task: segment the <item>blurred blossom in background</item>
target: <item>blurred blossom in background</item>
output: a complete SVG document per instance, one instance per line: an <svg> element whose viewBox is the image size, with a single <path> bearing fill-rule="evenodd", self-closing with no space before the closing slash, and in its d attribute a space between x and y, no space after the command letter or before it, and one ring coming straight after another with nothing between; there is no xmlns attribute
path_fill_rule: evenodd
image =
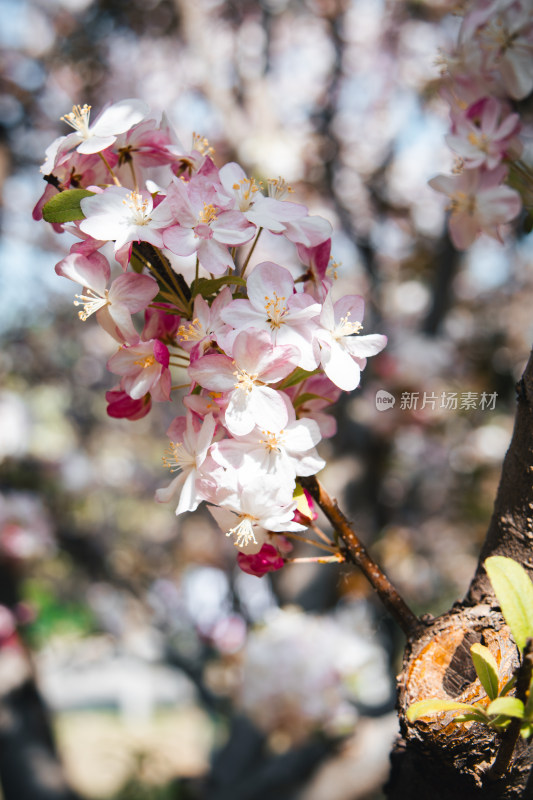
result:
<svg viewBox="0 0 533 800"><path fill-rule="evenodd" d="M320 445L328 464L321 477L416 612L439 613L466 590L485 531L512 426L514 389L532 342L533 269L530 236L521 231L502 245L483 237L465 254L456 252L445 233L445 199L427 186L427 180L452 168L446 103L438 95L437 51L450 45L460 23L447 0L275 0L228 2L206 0L0 0L0 184L1 190L0 299L0 702L24 714L17 688L38 682L67 782L79 798L253 800L276 796L309 800L379 799L396 728L392 686L402 648L401 638L357 572L339 566L295 565L260 579L236 571L234 549L203 510L180 518L152 501L163 475L161 459L168 410L160 407L138 423L107 418L104 393L115 383L104 367L113 346L91 320L81 324L72 303L72 288L52 269L72 242L32 220L32 209L45 188L39 170L49 143L67 131L58 119L78 103L100 108L107 102L138 96L158 115L164 110L185 144L198 132L215 148L215 163L236 161L259 179L283 177L293 185L295 199L332 222L338 294L363 294L367 303L366 327L388 334L389 346L366 370L362 385L336 407L340 435ZM401 408L402 393L454 393L497 394L494 408ZM279 263L292 266L278 239L265 232L256 251L277 249ZM385 413L375 406L380 389L397 399ZM526 147L531 140L531 108L522 103Z"/></svg>

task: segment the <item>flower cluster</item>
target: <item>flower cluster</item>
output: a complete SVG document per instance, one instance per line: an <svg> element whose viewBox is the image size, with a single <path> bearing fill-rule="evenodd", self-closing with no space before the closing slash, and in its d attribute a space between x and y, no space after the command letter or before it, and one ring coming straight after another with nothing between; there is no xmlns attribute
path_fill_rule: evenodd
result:
<svg viewBox="0 0 533 800"><path fill-rule="evenodd" d="M109 415L137 420L149 412L153 401L170 402L178 390L181 409L168 430L171 443L163 461L176 477L155 495L161 503L177 497L177 514L195 510L204 500L218 523L238 548L240 568L257 575L280 568L289 545L281 534L303 531L313 514L297 479L315 474L325 465L315 446L335 431L334 421L325 411L341 392L357 388L367 358L383 349L387 339L379 334L361 335L364 304L360 296L334 298L329 268L332 229L324 218L309 215L306 206L288 200L290 189L282 179L269 181L267 193L234 162L217 168L207 142L195 136L192 149L184 148L165 118L154 120L140 100L125 100L110 106L90 125L90 107L77 105L64 119L75 131L53 142L42 168L48 185L34 212L62 230L66 228L77 237L68 255L57 264L56 272L81 286L75 300L82 321L94 314L98 323L120 345L107 366L121 380L107 395ZM286 240L301 264L290 269L272 261L253 262L252 256L262 232L274 241ZM101 248L112 254L123 270L111 281L111 264ZM133 315L144 312L144 325L140 332Z"/></svg>
<svg viewBox="0 0 533 800"><path fill-rule="evenodd" d="M445 56L443 95L450 105L451 131L445 139L457 158L456 174L452 176L439 175L430 181L431 187L449 197L449 231L454 245L459 249L467 249L481 231L501 242L501 226L513 220L523 207L520 193L505 184L512 172L513 183L519 188L528 170L519 159L523 149L519 136L521 124L519 115L513 111L512 102L526 97L533 88L533 21L529 0L474 0L469 6L461 25L455 51Z"/></svg>

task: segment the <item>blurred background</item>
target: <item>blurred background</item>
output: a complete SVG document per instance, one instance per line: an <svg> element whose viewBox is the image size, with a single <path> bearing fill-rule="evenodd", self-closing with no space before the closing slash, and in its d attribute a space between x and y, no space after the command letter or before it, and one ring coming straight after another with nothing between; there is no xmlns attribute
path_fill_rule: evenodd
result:
<svg viewBox="0 0 533 800"><path fill-rule="evenodd" d="M45 187L39 171L46 147L66 129L59 120L76 102L100 109L106 102L140 96L157 112L165 110L185 144L195 131L210 139L218 166L235 159L251 174L288 179L297 200L332 222L338 293L361 294L367 299L366 332L387 333L390 345L368 366L359 389L343 397L336 410L340 433L321 447L328 464L321 477L415 612L439 614L464 594L476 564L512 429L516 388L532 339L533 278L531 240L518 226L503 246L483 236L466 255L456 252L446 236L444 201L425 182L453 165L443 138L448 128L447 107L438 95L437 51L450 45L459 23L446 0L194 0L0 0L0 337L0 782L6 800L378 800L387 777L389 750L397 732L393 680L401 665L403 638L355 570L336 566L294 565L261 580L236 570L234 549L203 510L176 519L172 507L154 504L154 489L169 482L161 464L168 410L157 408L139 423L107 418L104 394L116 382L104 365L116 347L92 320L81 324L72 305L73 284L56 276L52 267L68 250L72 239L32 220L31 211ZM383 410L375 402L380 389L396 399Z"/></svg>

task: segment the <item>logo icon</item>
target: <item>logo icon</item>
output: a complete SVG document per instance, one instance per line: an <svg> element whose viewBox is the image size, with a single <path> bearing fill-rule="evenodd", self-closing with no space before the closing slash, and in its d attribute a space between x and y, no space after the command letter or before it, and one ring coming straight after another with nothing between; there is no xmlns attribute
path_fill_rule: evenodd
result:
<svg viewBox="0 0 533 800"><path fill-rule="evenodd" d="M375 402L377 411L384 411L392 409L395 404L396 400L394 396L388 392L380 388L376 394Z"/></svg>

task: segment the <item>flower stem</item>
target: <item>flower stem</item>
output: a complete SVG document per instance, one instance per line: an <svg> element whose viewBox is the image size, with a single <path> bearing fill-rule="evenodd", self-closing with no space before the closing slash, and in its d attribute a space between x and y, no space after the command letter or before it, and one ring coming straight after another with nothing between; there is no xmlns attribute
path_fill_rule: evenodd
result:
<svg viewBox="0 0 533 800"><path fill-rule="evenodd" d="M179 309L173 309L161 303L154 302L149 304L149 307L164 311L165 313L170 314L178 315L181 313Z"/></svg>
<svg viewBox="0 0 533 800"><path fill-rule="evenodd" d="M132 179L134 184L134 190L137 194L139 191L139 187L137 178L134 165L133 162L133 158L130 158L129 162L130 170L132 175Z"/></svg>
<svg viewBox="0 0 533 800"><path fill-rule="evenodd" d="M523 177L529 181L533 181L533 173L528 165L519 159L512 162L512 166L519 172L521 173Z"/></svg>
<svg viewBox="0 0 533 800"><path fill-rule="evenodd" d="M172 269L167 259L158 248L152 246L151 249L153 256L147 256L143 251L142 246L143 242L133 246L135 254L152 273L160 283L166 287L166 292L161 292L162 296L168 300L173 304L189 319L192 315L192 306L185 296L181 287L177 276ZM152 262L157 258L157 264Z"/></svg>
<svg viewBox="0 0 533 800"><path fill-rule="evenodd" d="M121 186L121 184L119 180L116 176L113 170L109 164L106 158L101 151L98 154L101 159L106 167L112 178L115 185L119 187Z"/></svg>
<svg viewBox="0 0 533 800"><path fill-rule="evenodd" d="M251 257L253 253L263 229L264 228L260 227L257 233L253 243L249 252L246 258L242 268L240 277L244 277L245 272L249 263Z"/></svg>
<svg viewBox="0 0 533 800"><path fill-rule="evenodd" d="M299 481L303 488L307 489L324 513L345 545L347 559L358 566L367 578L387 609L396 620L408 638L415 637L424 627L423 623L408 606L385 574L371 557L344 515L340 510L335 500L330 497L314 475L309 477L301 477Z"/></svg>
<svg viewBox="0 0 533 800"><path fill-rule="evenodd" d="M338 549L333 546L328 546L321 543L317 542L295 533L289 532L283 532L283 535L301 541L332 553L338 553Z"/></svg>
<svg viewBox="0 0 533 800"><path fill-rule="evenodd" d="M333 545L331 544L333 544L331 540L329 538L318 526L313 523L309 526L313 531L314 531L319 538L327 544Z"/></svg>
<svg viewBox="0 0 533 800"><path fill-rule="evenodd" d="M302 557L290 558L284 559L286 563L318 563L322 564L327 563L341 563L345 561L344 557L341 553L337 553L337 554L329 556L306 557Z"/></svg>

